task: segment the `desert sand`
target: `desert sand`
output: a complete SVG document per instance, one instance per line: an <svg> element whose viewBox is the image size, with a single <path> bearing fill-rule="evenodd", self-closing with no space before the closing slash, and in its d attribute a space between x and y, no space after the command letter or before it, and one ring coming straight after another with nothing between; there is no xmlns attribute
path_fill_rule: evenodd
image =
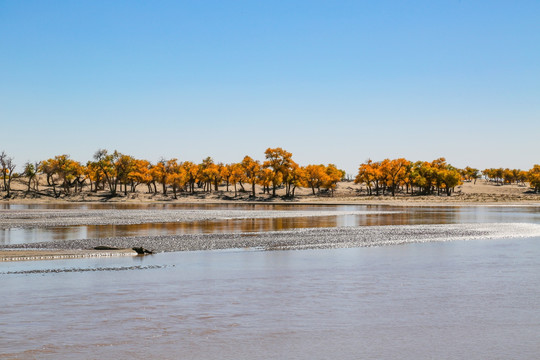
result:
<svg viewBox="0 0 540 360"><path fill-rule="evenodd" d="M134 193L128 192L126 196L123 191L118 191L117 196L111 198L109 190L100 190L92 193L87 186L80 192L67 195L62 193L55 198L52 188L46 185L45 179L41 179L38 191L27 191L27 184L18 178L13 184L12 196L8 199L4 197L5 192L0 192L0 203L50 203L83 202L136 203L168 202L181 203L227 203L244 202L255 203L338 204L378 204L411 206L428 205L507 204L540 204L540 194L536 194L526 185L509 184L501 185L479 179L476 183L466 182L455 188L451 196L447 196L442 191L440 195L411 195L401 191L394 197L389 193L378 196L369 196L365 187L355 184L351 181L343 181L338 184L334 193L324 192L313 194L311 188L296 188L295 198L284 198L285 189L278 189L276 198L263 193L261 188L257 185L255 198L250 197L250 187L245 184L245 192L240 187L236 197L232 186L227 190L226 186L220 185L218 191L207 192L197 189L194 194L186 192L178 192L176 200L170 189L165 196L160 191L162 187L158 186L158 193L149 193L146 185L139 185ZM56 191L61 192L59 187Z"/></svg>

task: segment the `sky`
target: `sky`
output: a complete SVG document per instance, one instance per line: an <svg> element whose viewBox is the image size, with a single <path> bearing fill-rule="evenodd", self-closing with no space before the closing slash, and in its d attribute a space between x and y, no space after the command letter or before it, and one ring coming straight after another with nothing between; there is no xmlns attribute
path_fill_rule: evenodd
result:
<svg viewBox="0 0 540 360"><path fill-rule="evenodd" d="M445 157L453 166L528 168L540 162L540 1L459 0L423 1L232 1L120 1L0 0L0 149L14 158L21 171L25 161L38 161L64 153L85 164L101 147L153 161L168 157L199 162L209 155L217 162L239 162L246 154L262 161L267 147L281 147L293 153L293 159L301 165L332 163L354 175L362 161L402 157L415 161Z"/></svg>

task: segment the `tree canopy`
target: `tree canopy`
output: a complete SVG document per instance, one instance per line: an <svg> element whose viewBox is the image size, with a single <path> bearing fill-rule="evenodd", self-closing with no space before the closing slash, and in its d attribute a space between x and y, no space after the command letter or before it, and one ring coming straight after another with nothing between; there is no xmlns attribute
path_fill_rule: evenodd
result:
<svg viewBox="0 0 540 360"><path fill-rule="evenodd" d="M83 165L64 154L35 163L26 163L21 174L15 173L15 161L3 151L0 155L0 171L3 187L7 197L11 195L11 183L14 178L25 177L26 192L38 191L40 174L46 179L46 183L56 197L79 193L88 185L90 192L106 191L112 196L117 196L120 191L125 195L136 192L139 185L144 184L149 193L158 194L158 185L162 194L167 197L170 191L175 199L181 194L208 193L219 191L220 186L226 187L226 192L232 184L236 198L239 192L248 192L251 198L257 197L257 186L268 196L277 196L277 190L282 189L286 198L294 198L298 188L310 189L312 195L333 195L338 183L344 180L345 172L333 164L310 164L302 166L293 160L293 154L281 148L267 148L262 162L247 155L238 163L216 163L212 157L206 157L199 164L189 161L181 161L177 158L162 159L155 163L115 151L100 149L95 152L92 160ZM354 182L361 185L367 195L394 195L398 194L421 195L443 194L451 196L455 188L464 182L475 182L481 177L497 185L529 183L535 192L540 192L540 164L529 170L492 168L481 171L468 166L463 169L455 168L442 157L431 161L412 161L402 158L374 161L369 159L359 166Z"/></svg>

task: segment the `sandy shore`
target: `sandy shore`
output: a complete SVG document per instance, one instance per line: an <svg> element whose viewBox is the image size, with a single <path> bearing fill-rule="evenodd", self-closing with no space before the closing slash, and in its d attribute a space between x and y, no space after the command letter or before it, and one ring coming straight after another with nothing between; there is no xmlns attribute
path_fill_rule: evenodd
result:
<svg viewBox="0 0 540 360"><path fill-rule="evenodd" d="M226 186L220 186L219 190L208 193L197 190L196 194L180 193L175 200L171 192L166 195L149 193L145 192L145 187L139 186L138 191L124 195L120 191L116 197L110 197L109 191L100 191L96 193L87 191L80 193L68 195L62 195L57 198L52 195L52 190L42 185L40 191L27 193L24 183L15 183L13 195L10 199L2 198L0 204L36 204L40 203L57 204L82 203L141 204L152 203L191 204L239 203L256 204L335 204L413 206L447 206L476 205L482 204L491 205L505 204L512 205L522 204L527 205L540 205L540 194L534 194L528 186L512 184L501 185L480 180L475 183L467 182L457 187L452 196L436 195L421 196L399 193L394 197L388 194L377 196L368 196L365 187L346 181L339 183L333 197L330 193L313 195L310 189L301 188L296 190L296 196L291 199L283 197L284 193L283 189L276 191L278 196L274 197L262 193L261 189L257 187L257 198L251 198L248 192L239 192L238 196L234 197L234 191L226 191Z"/></svg>
<svg viewBox="0 0 540 360"><path fill-rule="evenodd" d="M17 261L40 260L52 260L59 259L80 258L103 257L126 256L135 256L139 255L132 249L108 250L104 251L92 250L68 249L54 250L50 249L40 250L16 249L10 250L0 250L0 262L5 261Z"/></svg>

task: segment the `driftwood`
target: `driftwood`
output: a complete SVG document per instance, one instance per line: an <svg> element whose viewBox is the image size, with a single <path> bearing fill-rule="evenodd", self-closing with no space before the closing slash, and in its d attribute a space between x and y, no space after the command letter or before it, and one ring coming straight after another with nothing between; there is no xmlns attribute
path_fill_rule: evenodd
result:
<svg viewBox="0 0 540 360"><path fill-rule="evenodd" d="M132 249L138 253L136 254L143 255L149 254L153 254L155 253L151 250L146 249L142 247L133 247Z"/></svg>
<svg viewBox="0 0 540 360"><path fill-rule="evenodd" d="M131 249L138 253L136 254L143 255L150 254L154 254L154 251L146 249L142 247L134 247ZM94 250L121 250L120 248L109 246L98 246L94 247Z"/></svg>

